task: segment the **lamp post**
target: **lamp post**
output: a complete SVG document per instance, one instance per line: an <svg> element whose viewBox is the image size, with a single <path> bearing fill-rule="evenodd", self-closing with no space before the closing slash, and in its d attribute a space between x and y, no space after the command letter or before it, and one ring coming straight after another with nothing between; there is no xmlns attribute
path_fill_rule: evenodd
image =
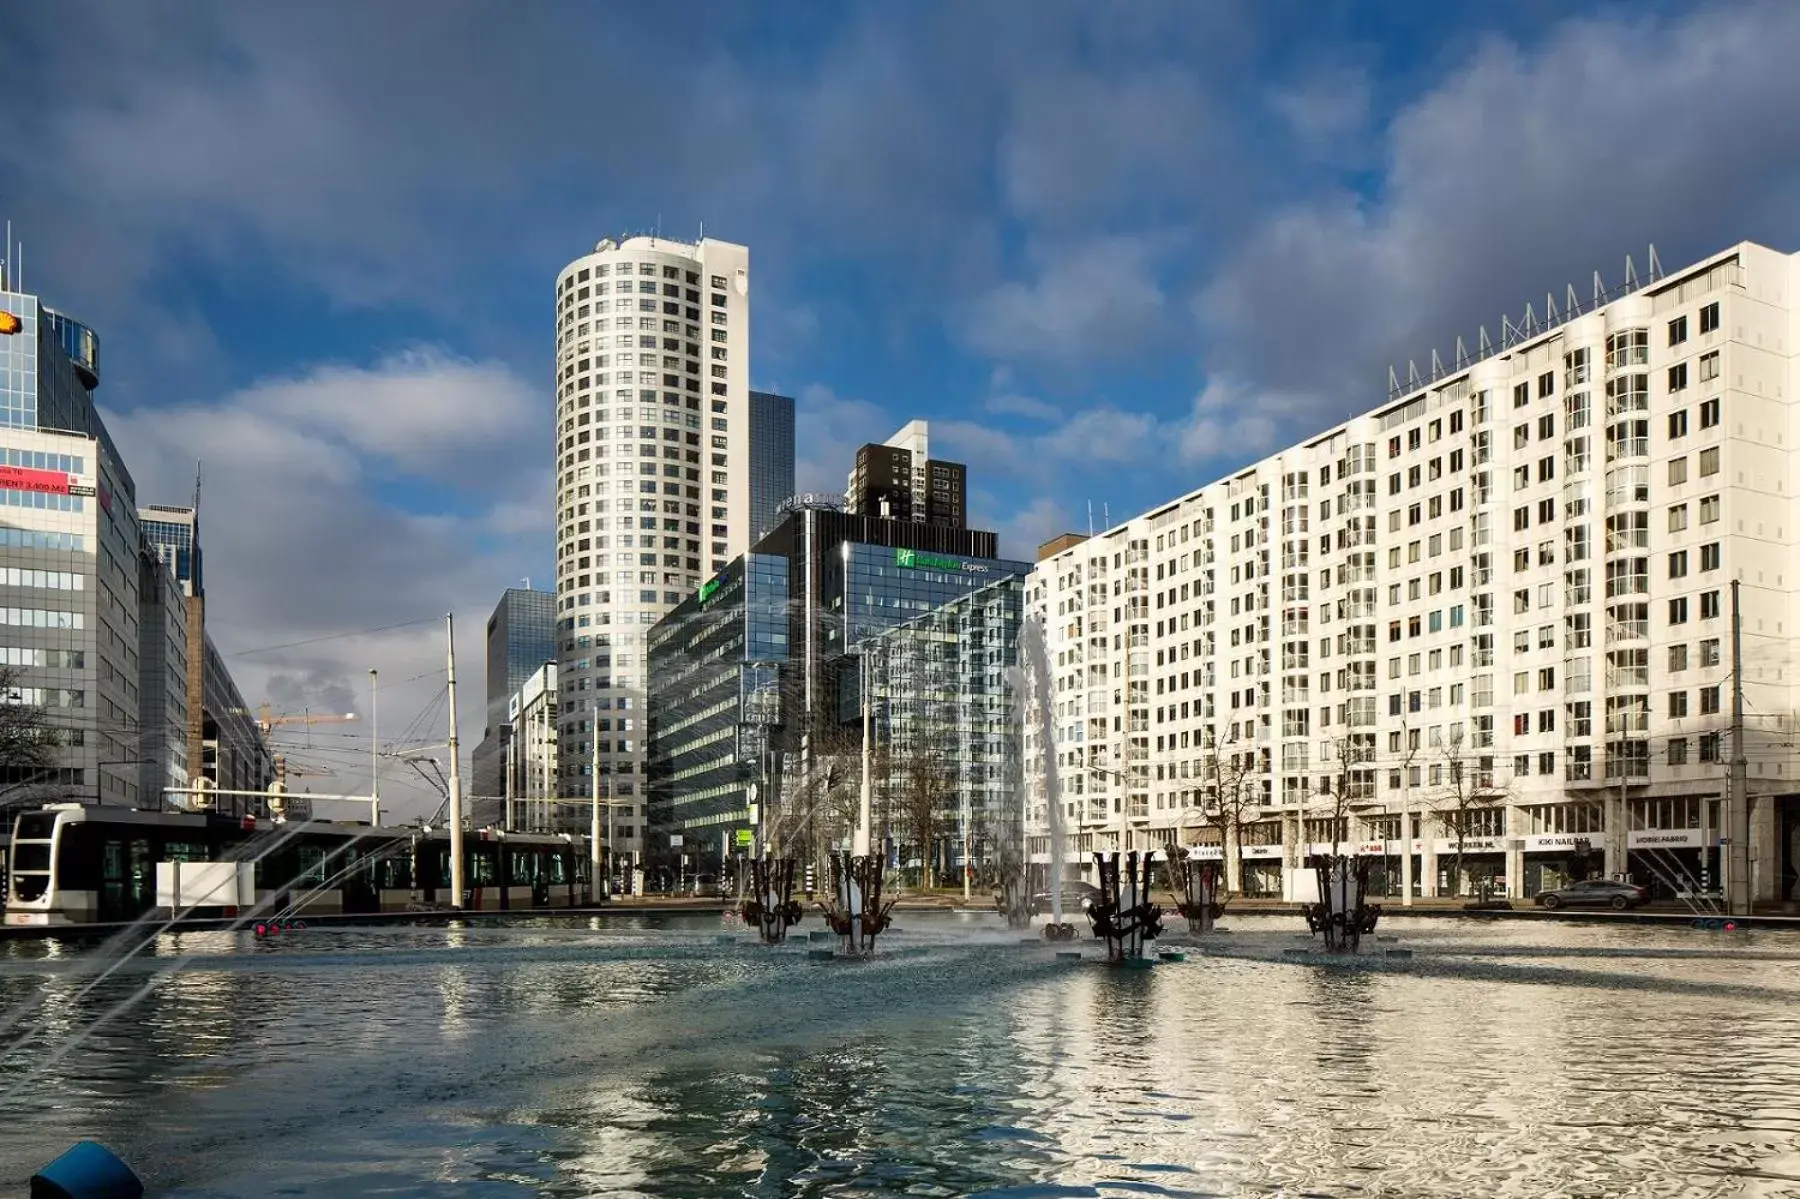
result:
<svg viewBox="0 0 1800 1199"><path fill-rule="evenodd" d="M370 668L369 673L371 685L371 774L370 815L371 825L376 827L380 826L380 814L378 780L379 760L378 721L378 669Z"/></svg>

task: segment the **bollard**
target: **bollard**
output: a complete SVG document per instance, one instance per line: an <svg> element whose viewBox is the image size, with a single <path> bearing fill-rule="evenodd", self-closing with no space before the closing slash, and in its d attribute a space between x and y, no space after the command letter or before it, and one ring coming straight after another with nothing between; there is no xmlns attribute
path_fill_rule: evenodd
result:
<svg viewBox="0 0 1800 1199"><path fill-rule="evenodd" d="M145 1194L143 1185L126 1164L108 1149L94 1141L80 1141L30 1178L30 1199L140 1199Z"/></svg>

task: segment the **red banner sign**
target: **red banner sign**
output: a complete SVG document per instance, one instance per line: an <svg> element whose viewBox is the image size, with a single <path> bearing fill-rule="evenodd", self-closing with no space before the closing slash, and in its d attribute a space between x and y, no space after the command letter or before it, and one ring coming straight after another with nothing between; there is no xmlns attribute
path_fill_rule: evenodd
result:
<svg viewBox="0 0 1800 1199"><path fill-rule="evenodd" d="M0 488L51 494L68 494L70 490L70 477L66 472L50 471L0 465Z"/></svg>

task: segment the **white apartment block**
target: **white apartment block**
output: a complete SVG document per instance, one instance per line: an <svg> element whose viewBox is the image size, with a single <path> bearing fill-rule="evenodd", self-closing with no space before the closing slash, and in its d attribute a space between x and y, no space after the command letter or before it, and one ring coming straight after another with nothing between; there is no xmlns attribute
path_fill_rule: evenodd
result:
<svg viewBox="0 0 1800 1199"><path fill-rule="evenodd" d="M1304 854L1346 842L1381 861L1385 888L1397 895L1401 853L1413 854L1419 895L1447 887L1459 824L1467 875L1517 898L1563 882L1572 851L1668 894L1717 889L1730 742L1731 580L1740 586L1753 889L1760 900L1799 899L1800 759L1794 751L1800 622L1800 489L1786 491L1800 437L1795 355L1800 343L1800 258L1746 243L1512 342L1364 414L1039 562L1030 578L1028 610L1043 620L1055 675L1055 747L1075 862L1094 850L1158 848L1175 839L1217 856L1218 831L1205 829L1217 781L1241 775L1254 800L1242 838L1242 891L1305 898ZM1490 797L1474 812L1446 822L1461 777ZM1032 850L1045 860L1040 787Z"/></svg>
<svg viewBox="0 0 1800 1199"><path fill-rule="evenodd" d="M559 790L566 797L585 799L592 795L591 743L600 741L601 790L613 807L614 850L642 852L645 634L659 618L750 545L748 249L707 238L695 244L639 235L599 245L561 270L556 283L557 593L560 745Z"/></svg>

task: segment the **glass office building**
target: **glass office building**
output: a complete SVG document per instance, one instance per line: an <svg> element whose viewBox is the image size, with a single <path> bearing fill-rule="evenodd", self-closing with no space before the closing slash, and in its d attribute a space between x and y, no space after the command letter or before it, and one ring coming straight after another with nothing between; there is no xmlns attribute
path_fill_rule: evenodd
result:
<svg viewBox="0 0 1800 1199"><path fill-rule="evenodd" d="M781 719L781 673L789 653L789 561L779 556L752 553L734 561L657 624L649 636L648 781L650 842L659 863L685 853L690 863L710 864L729 852L754 825L754 804L778 780L779 764L772 737Z"/></svg>
<svg viewBox="0 0 1800 1199"><path fill-rule="evenodd" d="M1014 675L1023 607L1025 574L1010 572L974 591L962 593L911 619L871 635L862 642L861 656L866 660L874 735L884 752L872 757L880 769L873 790L877 802L876 827L889 829L901 864L934 862L942 879L967 860L979 871L993 860L998 836L1021 836L1016 767L1019 734L1014 721ZM940 834L936 845L919 845L894 799L905 794L923 771L942 800L935 806Z"/></svg>
<svg viewBox="0 0 1800 1199"><path fill-rule="evenodd" d="M509 704L539 669L556 658L555 593L525 588L507 588L486 625L486 709L483 738L472 755L472 809L480 818L497 817L503 786L509 727Z"/></svg>
<svg viewBox="0 0 1800 1199"><path fill-rule="evenodd" d="M748 555L717 575L653 629L651 634L649 728L651 831L646 850L653 862L672 863L670 836L676 836L695 869L719 861L714 855L754 845L752 782L776 805L828 775L842 783L860 751L860 647L882 632L908 623L1009 578L1024 579L1030 564L998 559L995 533L843 513L828 507L803 507L789 513ZM829 835L810 824L803 835Z"/></svg>
<svg viewBox="0 0 1800 1199"><path fill-rule="evenodd" d="M779 506L795 492L795 403L794 398L771 393L753 391L749 393L750 405L750 506L750 540L752 544L776 525L780 518Z"/></svg>

